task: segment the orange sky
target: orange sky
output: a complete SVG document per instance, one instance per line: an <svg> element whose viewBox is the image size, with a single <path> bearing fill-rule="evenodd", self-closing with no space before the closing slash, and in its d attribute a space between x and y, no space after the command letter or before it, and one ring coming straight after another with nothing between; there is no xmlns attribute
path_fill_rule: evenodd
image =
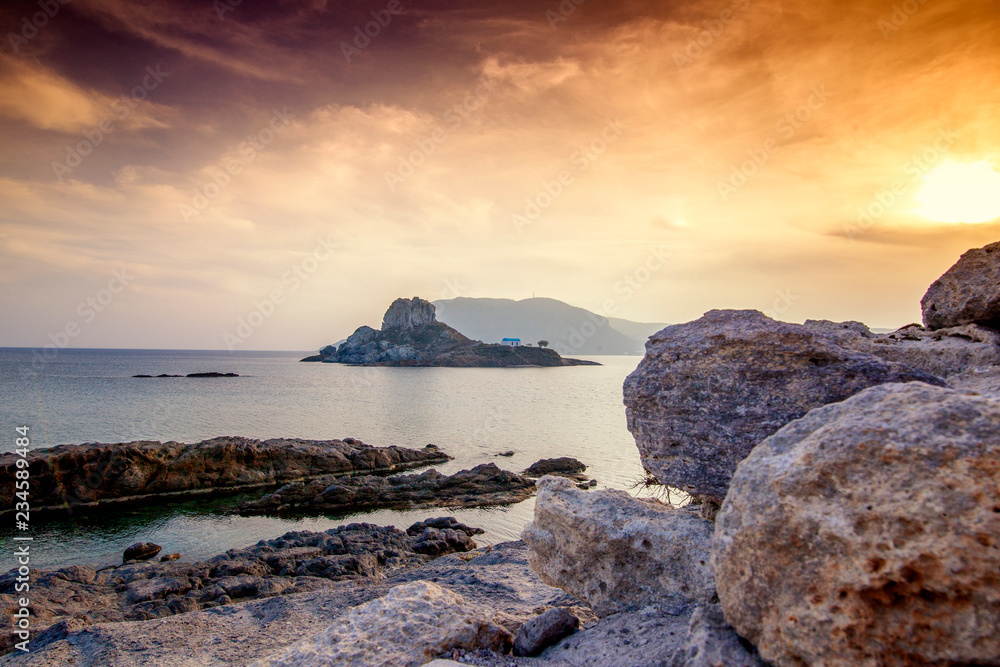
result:
<svg viewBox="0 0 1000 667"><path fill-rule="evenodd" d="M0 58L0 215L1 345L42 346L65 331L73 347L225 348L241 319L261 311L235 349L311 349L342 338L363 323L376 325L395 296L548 297L633 320L688 321L713 308L757 308L783 320L857 319L882 328L918 321L922 293L964 250L1000 239L1000 219L977 224L937 222L918 215L917 194L927 174L946 162L1000 165L1000 13L995 0L819 3L802 1L668 2L341 2L307 1L219 3L109 0L52 1L43 23L38 2L9 2L2 11L3 52Z"/></svg>

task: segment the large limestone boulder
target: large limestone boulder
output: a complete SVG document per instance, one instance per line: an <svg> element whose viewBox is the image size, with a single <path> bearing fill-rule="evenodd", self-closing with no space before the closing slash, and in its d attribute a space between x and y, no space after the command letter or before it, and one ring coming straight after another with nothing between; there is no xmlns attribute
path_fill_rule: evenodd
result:
<svg viewBox="0 0 1000 667"><path fill-rule="evenodd" d="M1000 241L981 248L972 249L963 254L956 264L931 285L921 301L924 324L931 329L937 329L972 324L978 324L1000 330Z"/></svg>
<svg viewBox="0 0 1000 667"><path fill-rule="evenodd" d="M919 380L942 385L941 379L842 345L832 335L800 325L777 322L754 310L732 311L713 310L695 322L667 327L650 338L644 359L623 384L628 426L636 441L644 466L664 484L721 501L737 465L757 444L789 422L806 414L812 408L843 400L872 385Z"/></svg>
<svg viewBox="0 0 1000 667"><path fill-rule="evenodd" d="M409 299L399 298L394 301L384 315L382 326L383 331L390 328L397 328L408 330L436 321L435 306L428 301L417 297Z"/></svg>
<svg viewBox="0 0 1000 667"><path fill-rule="evenodd" d="M253 667L321 667L329 665L364 665L368 667L413 667L424 664L455 648L473 651L483 648L503 653L509 649L513 639L510 632L492 622L479 607L468 602L460 596L429 581L417 581L398 586L383 597L350 609L325 631L255 663Z"/></svg>
<svg viewBox="0 0 1000 667"><path fill-rule="evenodd" d="M843 402L816 409L761 443L739 467L717 519L713 561L726 619L760 650L762 657L778 665L879 666L938 664L1000 664L1000 400L917 383L875 386Z"/></svg>
<svg viewBox="0 0 1000 667"><path fill-rule="evenodd" d="M581 491L567 478L547 476L539 480L534 519L523 531L522 538L529 546L529 562L543 582L562 589L589 604L599 616L640 608L647 604L672 602L682 604L711 601L715 593L709 558L713 525L693 512L639 500L619 490Z"/></svg>

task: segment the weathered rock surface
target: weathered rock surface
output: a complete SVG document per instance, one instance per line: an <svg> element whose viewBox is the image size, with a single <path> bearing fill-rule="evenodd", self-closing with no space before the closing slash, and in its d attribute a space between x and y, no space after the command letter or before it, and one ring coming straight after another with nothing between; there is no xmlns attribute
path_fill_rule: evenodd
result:
<svg viewBox="0 0 1000 667"><path fill-rule="evenodd" d="M33 571L31 576L32 628L35 633L63 622L88 624L128 620L146 620L230 604L235 600L253 599L326 588L336 581L378 580L388 572L425 563L432 557L448 553L469 551L477 547L470 535L483 532L446 517L413 524L405 533L395 528L353 523L320 533L306 531L292 532L245 549L232 550L201 563L168 562L130 564L97 572L88 566L75 566L53 571ZM0 623L4 631L0 641L0 650L10 650L10 613L16 606L18 596L15 590L16 569L0 578L0 607L5 613Z"/></svg>
<svg viewBox="0 0 1000 667"><path fill-rule="evenodd" d="M726 619L760 650L762 657L779 665L885 666L925 664L997 664L1000 652L1000 400L917 383L875 386L839 404L818 408L769 437L740 465L717 521L713 560Z"/></svg>
<svg viewBox="0 0 1000 667"><path fill-rule="evenodd" d="M931 285L921 301L924 324L932 330L969 324L978 324L995 329L1000 329L1000 241L981 248L969 250L947 271Z"/></svg>
<svg viewBox="0 0 1000 667"><path fill-rule="evenodd" d="M1000 333L982 326L972 324L935 330L929 330L917 324L909 325L889 334L875 334L859 323L850 322L842 323L810 320L805 323L806 327L832 335L841 345L874 355L887 361L899 363L947 380L950 384L953 376L972 371L979 371L1000 365Z"/></svg>
<svg viewBox="0 0 1000 667"><path fill-rule="evenodd" d="M239 508L243 514L339 512L369 508L467 507L516 503L534 495L535 481L488 463L447 476L433 469L417 474L384 477L374 476L323 476L307 482L294 482L256 500L246 502Z"/></svg>
<svg viewBox="0 0 1000 667"><path fill-rule="evenodd" d="M522 538L530 548L529 562L544 582L563 589L589 604L599 616L635 609L654 603L708 603L715 596L714 579L708 563L714 526L690 510L673 508L636 499L621 491L581 492L566 478L545 477L539 480L534 519L523 531Z"/></svg>
<svg viewBox="0 0 1000 667"><path fill-rule="evenodd" d="M327 346L317 354L301 360L360 365L406 366L489 367L601 365L596 362L564 358L552 349L526 346L513 347L472 340L435 318L435 305L415 296L411 299L396 299L385 314L381 331L365 326L360 327L337 348Z"/></svg>
<svg viewBox="0 0 1000 667"><path fill-rule="evenodd" d="M513 641L509 631L493 623L483 610L460 596L431 582L417 581L395 587L383 597L350 609L325 631L276 654L255 663L253 667L317 667L321 665L364 665L368 667L416 667L455 649L474 650L482 648L504 653Z"/></svg>
<svg viewBox="0 0 1000 667"><path fill-rule="evenodd" d="M932 375L838 344L831 335L800 325L777 322L756 311L713 311L693 322L665 328L650 338L644 359L623 384L628 426L640 451L643 465L663 483L698 495L723 499L735 468L761 440L813 408L844 399L868 387L878 384L919 380L939 385L944 383Z"/></svg>
<svg viewBox="0 0 1000 667"><path fill-rule="evenodd" d="M0 665L23 667L219 667L223 665L245 665L329 627L346 609L379 597L398 584L414 581L432 581L455 592L492 616L496 623L512 630L548 607L573 605L573 598L540 582L526 562L526 546L521 542L511 542L469 554L443 556L419 567L398 570L383 581L326 581L323 589L242 602L150 621L109 623L82 628L75 620L62 623L33 639L32 654L0 656Z"/></svg>
<svg viewBox="0 0 1000 667"><path fill-rule="evenodd" d="M396 447L374 447L353 439L322 441L291 439L258 440L238 437L221 437L193 444L147 441L116 444L61 445L53 448L32 450L28 453L32 510L63 509L67 506L82 507L102 503L149 500L168 495L217 494L264 487L328 474L385 473L443 462L451 458L433 446L418 450ZM12 510L17 454L0 454L0 513Z"/></svg>
<svg viewBox="0 0 1000 667"><path fill-rule="evenodd" d="M580 623L578 618L565 609L561 608L553 608L521 625L516 634L514 641L514 654L520 656L535 656L549 646L554 644L577 630Z"/></svg>
<svg viewBox="0 0 1000 667"><path fill-rule="evenodd" d="M575 458L569 457L557 457L559 458L544 459L537 461L522 472L524 476L536 478L548 475L562 476L579 481L587 480L587 476L583 474L586 470L587 466Z"/></svg>
<svg viewBox="0 0 1000 667"><path fill-rule="evenodd" d="M766 663L761 660L755 648L745 640L741 638L725 620L721 605L713 604L698 607L691 616L688 634L685 640L672 656L666 667L765 667Z"/></svg>

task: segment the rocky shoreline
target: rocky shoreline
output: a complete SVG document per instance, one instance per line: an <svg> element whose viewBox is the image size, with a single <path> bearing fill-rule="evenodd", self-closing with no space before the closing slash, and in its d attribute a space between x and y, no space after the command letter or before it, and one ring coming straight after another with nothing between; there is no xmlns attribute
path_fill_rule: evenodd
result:
<svg viewBox="0 0 1000 667"><path fill-rule="evenodd" d="M319 441L288 439L259 440L239 437L222 437L191 444L151 441L111 444L64 445L29 451L27 458L31 482L29 501L34 512L92 508L120 503L150 502L169 497L230 494L333 474L384 474L445 462L451 458L432 445L416 450L396 446L375 447L354 439ZM0 455L0 513L13 509L17 455L10 453Z"/></svg>
<svg viewBox="0 0 1000 667"><path fill-rule="evenodd" d="M1000 338L1000 242L967 253L929 289L922 302L924 323L879 336L857 322L778 323L755 311L711 311L695 322L668 327L649 339L644 359L622 388L628 423L651 479L693 493L691 506L675 507L615 490L584 491L567 477L541 476L533 519L519 541L473 549L470 530L444 517L402 531L355 524L319 534L292 534L200 564L157 564L164 576L109 575L101 580L133 613L170 614L153 620L80 626L62 620L37 639L35 654L0 656L0 665L136 667L230 665L277 667L456 665L566 667L803 667L908 667L914 665L1000 665ZM246 576L268 594L294 578L278 595L178 613L189 599L201 606L206 581L217 601L241 581ZM41 575L54 590L80 575L67 570ZM358 532L359 553L327 548ZM308 485L292 486L283 495L306 502ZM204 568L176 577L168 575L181 567ZM431 487L449 478L423 473ZM318 579L319 589L297 592ZM123 565L122 573L147 571Z"/></svg>

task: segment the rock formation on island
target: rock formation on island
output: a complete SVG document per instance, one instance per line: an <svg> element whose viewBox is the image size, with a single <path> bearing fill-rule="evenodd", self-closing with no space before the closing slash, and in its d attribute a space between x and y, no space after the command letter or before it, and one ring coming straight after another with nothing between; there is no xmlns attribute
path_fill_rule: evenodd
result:
<svg viewBox="0 0 1000 667"><path fill-rule="evenodd" d="M445 462L451 458L432 445L416 450L396 446L375 447L354 439L315 441L295 439L272 439L264 441L239 437L221 437L192 444L173 442L140 441L115 444L62 445L52 448L31 450L26 457L31 481L29 497L32 510L78 508L116 502L150 501L167 496L229 493L270 486L332 474L383 474ZM12 452L0 456L0 513L13 510L18 456Z"/></svg>
<svg viewBox="0 0 1000 667"><path fill-rule="evenodd" d="M804 416L810 409L841 400L878 383L917 381L944 384L938 377L840 344L835 338L811 327L775 321L756 311L713 311L693 322L668 327L650 337L645 358L623 384L627 421L641 454L644 467L666 485L721 501L738 463L762 440L793 419Z"/></svg>
<svg viewBox="0 0 1000 667"><path fill-rule="evenodd" d="M446 324L436 320L434 305L421 298L395 300L384 314L381 331L365 326L360 327L339 346L327 346L316 355L301 360L359 365L402 366L493 367L599 365L592 361L564 358L550 348L489 344L470 339Z"/></svg>

